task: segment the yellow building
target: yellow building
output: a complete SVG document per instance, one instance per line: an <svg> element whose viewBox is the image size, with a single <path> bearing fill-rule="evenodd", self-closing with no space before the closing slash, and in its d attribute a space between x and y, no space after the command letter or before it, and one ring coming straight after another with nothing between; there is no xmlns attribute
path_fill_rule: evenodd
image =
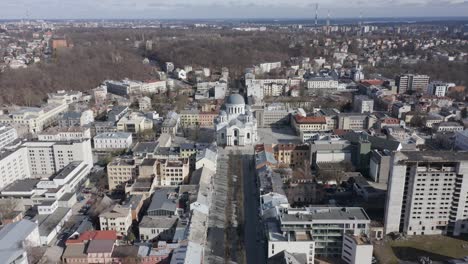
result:
<svg viewBox="0 0 468 264"><path fill-rule="evenodd" d="M109 186L109 190L124 190L127 183L131 181L135 180L138 175L137 165L133 159L128 159L116 157L107 166L108 182Z"/></svg>

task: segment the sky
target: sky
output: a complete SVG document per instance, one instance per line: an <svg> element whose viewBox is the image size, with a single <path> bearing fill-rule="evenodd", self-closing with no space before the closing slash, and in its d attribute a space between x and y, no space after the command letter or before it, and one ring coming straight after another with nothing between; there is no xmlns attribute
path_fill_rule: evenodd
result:
<svg viewBox="0 0 468 264"><path fill-rule="evenodd" d="M468 16L468 0L0 0L0 19L16 19L21 18L42 19L69 19L116 18L183 19L208 18L206 19L224 18L315 18L315 4L319 4L319 17L325 18L329 10L331 18L348 18L359 17L360 13L364 17L441 17Z"/></svg>

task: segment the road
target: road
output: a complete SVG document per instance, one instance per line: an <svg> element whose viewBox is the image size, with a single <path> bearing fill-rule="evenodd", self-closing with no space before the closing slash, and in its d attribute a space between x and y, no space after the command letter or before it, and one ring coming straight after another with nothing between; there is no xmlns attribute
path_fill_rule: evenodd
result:
<svg viewBox="0 0 468 264"><path fill-rule="evenodd" d="M259 201L258 189L256 185L256 178L253 160L253 149L252 147L248 150L243 149L242 161L244 197L244 243L246 252L247 264L267 263L265 237L263 234L262 224L258 215Z"/></svg>

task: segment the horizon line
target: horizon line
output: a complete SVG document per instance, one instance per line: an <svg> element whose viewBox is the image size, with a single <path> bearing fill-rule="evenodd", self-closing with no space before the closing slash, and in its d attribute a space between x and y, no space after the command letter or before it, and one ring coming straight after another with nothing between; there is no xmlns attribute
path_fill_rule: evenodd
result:
<svg viewBox="0 0 468 264"><path fill-rule="evenodd" d="M145 17L139 18L97 18L99 17L89 18L26 18L0 18L0 21L28 20L287 20L291 21L298 20L310 20L314 22L315 18L309 17L248 17L244 18L238 17L214 18L201 17L187 18L149 18ZM405 16L391 17L387 16L365 17L361 18L357 17L336 17L332 20L353 19L360 19L364 20L375 19L408 19L412 18L417 19L467 19L468 21L468 16L419 16ZM327 18L320 18L317 20L327 20Z"/></svg>

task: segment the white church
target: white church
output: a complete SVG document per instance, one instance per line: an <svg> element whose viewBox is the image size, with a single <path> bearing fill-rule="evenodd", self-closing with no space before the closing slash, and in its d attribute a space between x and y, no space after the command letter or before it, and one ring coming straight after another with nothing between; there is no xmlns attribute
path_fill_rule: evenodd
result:
<svg viewBox="0 0 468 264"><path fill-rule="evenodd" d="M252 113L249 106L246 106L244 98L238 94L232 94L225 100L224 109L220 113L215 122L215 127L218 145L233 146L242 146L254 144L257 140L257 122Z"/></svg>

